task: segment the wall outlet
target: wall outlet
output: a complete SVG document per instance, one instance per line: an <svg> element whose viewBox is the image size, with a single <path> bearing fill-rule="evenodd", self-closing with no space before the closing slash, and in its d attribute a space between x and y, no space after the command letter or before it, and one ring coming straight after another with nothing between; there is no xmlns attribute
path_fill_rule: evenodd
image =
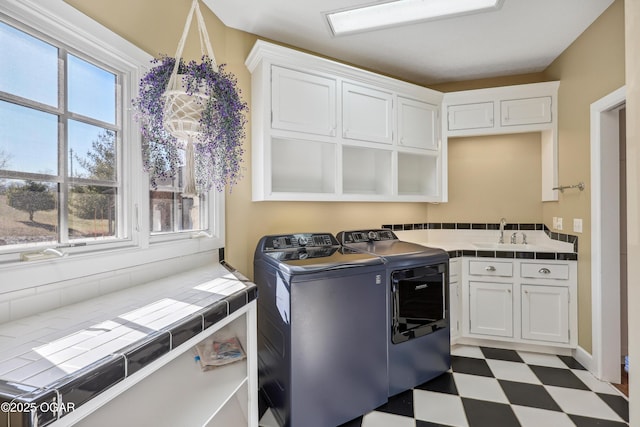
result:
<svg viewBox="0 0 640 427"><path fill-rule="evenodd" d="M582 219L580 218L574 218L573 221L573 232L580 233L582 233Z"/></svg>
<svg viewBox="0 0 640 427"><path fill-rule="evenodd" d="M557 220L557 226L555 228L558 230L563 230L563 219L562 217L558 217Z"/></svg>
<svg viewBox="0 0 640 427"><path fill-rule="evenodd" d="M553 229L557 229L558 219L558 217L553 217L552 220L552 227Z"/></svg>

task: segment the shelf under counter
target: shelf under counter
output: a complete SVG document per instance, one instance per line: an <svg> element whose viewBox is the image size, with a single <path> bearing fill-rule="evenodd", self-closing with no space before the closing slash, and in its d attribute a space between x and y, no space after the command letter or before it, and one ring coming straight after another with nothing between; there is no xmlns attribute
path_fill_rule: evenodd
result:
<svg viewBox="0 0 640 427"><path fill-rule="evenodd" d="M4 411L0 413L0 426L25 427L51 425L57 427L82 423L85 416L89 426L100 425L100 411L124 399L128 408L141 407L138 413L116 411L120 425L127 425L129 418L140 414L163 413L162 421L171 420L170 412L209 415L194 415L194 425L210 425L208 420L220 412L227 413L230 406L237 406L244 410L241 424L257 426L257 353L255 333L257 287L228 265L216 264L82 302L18 321L0 325L3 346L0 367L0 402L21 406L22 411ZM215 334L225 336L231 333L238 337L247 355L247 360L209 372L200 372L189 350L197 343ZM187 380L198 387L188 388L171 386ZM148 391L153 389L161 393L153 398ZM109 416L105 425L112 425L114 417ZM160 395L175 402L171 407ZM131 425L146 425L137 422Z"/></svg>

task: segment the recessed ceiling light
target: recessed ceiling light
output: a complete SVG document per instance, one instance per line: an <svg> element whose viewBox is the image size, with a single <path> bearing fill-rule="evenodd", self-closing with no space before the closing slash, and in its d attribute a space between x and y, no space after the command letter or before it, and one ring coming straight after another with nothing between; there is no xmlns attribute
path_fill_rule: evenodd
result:
<svg viewBox="0 0 640 427"><path fill-rule="evenodd" d="M504 0L397 0L388 2L371 4L366 6L330 12L325 14L334 35L342 35L393 26L468 14L500 9Z"/></svg>

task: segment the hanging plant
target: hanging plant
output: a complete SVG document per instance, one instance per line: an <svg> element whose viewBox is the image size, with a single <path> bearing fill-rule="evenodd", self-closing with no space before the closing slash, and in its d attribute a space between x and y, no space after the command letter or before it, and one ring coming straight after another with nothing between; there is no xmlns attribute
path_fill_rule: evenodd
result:
<svg viewBox="0 0 640 427"><path fill-rule="evenodd" d="M221 192L226 185L234 186L241 177L241 166L243 151L242 144L245 134L247 104L241 99L235 76L225 71L223 64L215 71L210 58L205 55L200 63L192 61L185 65L181 58L178 68L178 75L182 77L188 95L201 94L206 96L198 99L205 103L199 123L200 127L194 146L196 190L200 193L214 187ZM185 164L179 149L186 149L187 141L180 141L165 128L164 114L166 97L165 93L176 59L167 56L152 61L155 65L145 74L140 83L139 95L134 101L137 119L141 125L143 140L143 161L145 170L150 173L151 185L155 188L161 180L174 177Z"/></svg>
<svg viewBox="0 0 640 427"><path fill-rule="evenodd" d="M226 185L234 186L242 176L241 167L243 152L242 145L245 135L247 105L241 98L236 78L225 70L224 65L216 66L197 1L194 0L175 58L165 56L152 61L153 66L141 79L138 97L132 101L136 112L135 117L140 122L143 139L143 167L150 175L150 184L154 189L163 180L175 178L183 167L193 179L187 178L183 194L200 194L214 187L219 191L223 191ZM210 55L203 55L201 62L191 61L187 64L180 58L193 13L198 17L199 27Z"/></svg>

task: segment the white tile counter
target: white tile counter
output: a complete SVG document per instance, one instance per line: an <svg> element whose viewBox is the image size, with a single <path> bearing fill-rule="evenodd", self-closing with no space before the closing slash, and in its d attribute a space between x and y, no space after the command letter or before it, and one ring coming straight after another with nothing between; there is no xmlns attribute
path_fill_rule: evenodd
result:
<svg viewBox="0 0 640 427"><path fill-rule="evenodd" d="M65 411L41 410L46 406L72 404L75 409L147 365L254 300L258 289L242 275L216 263L209 266L44 313L0 325L0 401L3 405L0 415L0 426L45 426L66 415Z"/></svg>

